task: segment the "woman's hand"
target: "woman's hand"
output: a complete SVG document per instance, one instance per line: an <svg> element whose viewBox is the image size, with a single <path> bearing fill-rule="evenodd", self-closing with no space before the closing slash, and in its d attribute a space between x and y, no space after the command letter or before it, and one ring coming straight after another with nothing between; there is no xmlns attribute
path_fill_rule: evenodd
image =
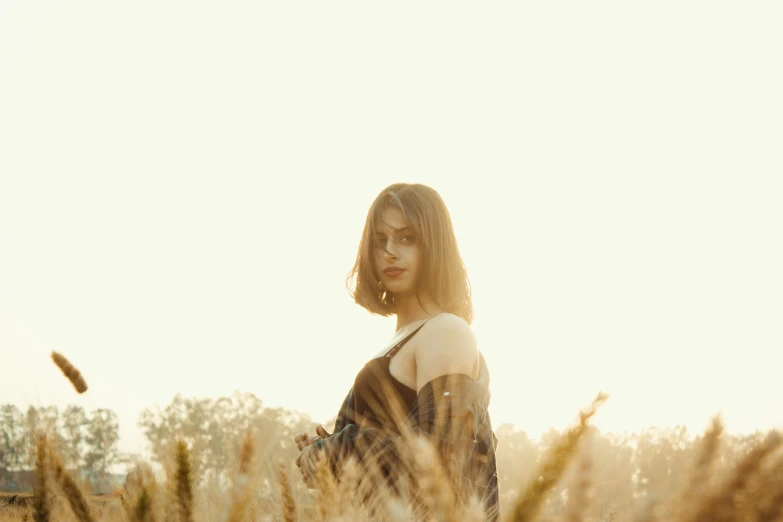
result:
<svg viewBox="0 0 783 522"><path fill-rule="evenodd" d="M317 435L309 437L307 432L303 432L296 436L294 440L296 443L300 453L295 462L300 469L303 476L303 480L309 489L313 489L315 485L314 477L315 473L315 466L314 455L312 451L303 451L304 449L318 441L332 436L319 424L316 428Z"/></svg>
<svg viewBox="0 0 783 522"><path fill-rule="evenodd" d="M328 438L332 434L330 434L319 424L316 428L317 435L314 435L310 437L308 436L307 432L303 432L298 435L294 438L294 442L296 443L299 450L302 451L306 447L322 439Z"/></svg>
<svg viewBox="0 0 783 522"><path fill-rule="evenodd" d="M294 440L297 445L297 448L301 451L306 447L316 442L322 438L317 435L312 436L308 436L307 432L303 432L296 436Z"/></svg>
<svg viewBox="0 0 783 522"><path fill-rule="evenodd" d="M306 430L295 437L294 438L294 442L296 443L296 447L301 451L311 444L315 443L322 439L324 439L331 436L324 428L321 424L315 427L315 432L318 434L308 438Z"/></svg>
<svg viewBox="0 0 783 522"><path fill-rule="evenodd" d="M324 439L325 439L331 436L324 428L323 426L319 424L320 425L316 426L316 431L317 435Z"/></svg>

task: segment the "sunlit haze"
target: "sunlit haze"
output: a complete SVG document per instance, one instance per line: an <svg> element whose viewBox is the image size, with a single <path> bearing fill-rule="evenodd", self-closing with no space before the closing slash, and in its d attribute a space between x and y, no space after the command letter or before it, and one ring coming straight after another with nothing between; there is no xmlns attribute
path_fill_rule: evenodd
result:
<svg viewBox="0 0 783 522"><path fill-rule="evenodd" d="M696 434L720 411L730 432L783 427L783 401L780 382L783 342L783 78L779 64L783 40L781 3L653 2L483 3L95 2L37 3L3 0L0 12L0 404L107 407L119 414L122 451L144 452L145 440L136 424L141 409L169 403L176 394L210 398L250 391L270 406L302 411L323 424L335 415L357 372L393 336L396 319L373 316L353 303L345 288L367 211L378 192L393 182L421 182L438 190L449 208L473 289L476 337L490 369L492 426L510 422L535 438L550 427L564 429L600 390L611 396L594 421L603 432L683 424ZM91 388L79 397L48 358L52 349L64 353L81 370Z"/></svg>

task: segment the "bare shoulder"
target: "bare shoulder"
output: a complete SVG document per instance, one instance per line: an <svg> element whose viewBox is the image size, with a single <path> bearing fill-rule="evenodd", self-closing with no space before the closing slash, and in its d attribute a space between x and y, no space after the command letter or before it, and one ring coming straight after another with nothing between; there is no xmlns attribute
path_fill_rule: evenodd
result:
<svg viewBox="0 0 783 522"><path fill-rule="evenodd" d="M434 317L428 321L420 333L425 345L431 343L439 344L444 341L451 342L457 342L461 344L471 344L475 346L476 342L475 335L470 325L461 317L451 313L445 312Z"/></svg>
<svg viewBox="0 0 783 522"><path fill-rule="evenodd" d="M420 337L415 350L415 357L417 372L417 390L436 377L452 373L460 373L472 375L478 358L478 351L476 338L470 325L461 317L448 313L443 313L431 319L419 333Z"/></svg>

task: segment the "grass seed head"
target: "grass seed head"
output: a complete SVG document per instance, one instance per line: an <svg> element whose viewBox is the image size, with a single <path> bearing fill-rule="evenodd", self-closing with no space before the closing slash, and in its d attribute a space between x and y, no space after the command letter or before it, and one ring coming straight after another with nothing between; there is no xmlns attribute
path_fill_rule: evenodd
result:
<svg viewBox="0 0 783 522"><path fill-rule="evenodd" d="M193 511L192 475L191 471L190 454L186 443L182 440L178 440L176 447L176 465L175 476L176 498L179 515L179 522L194 522Z"/></svg>
<svg viewBox="0 0 783 522"><path fill-rule="evenodd" d="M296 522L297 518L296 513L296 504L294 500L293 491L289 479L285 464L281 461L278 464L278 468L281 491L281 505L284 522Z"/></svg>
<svg viewBox="0 0 783 522"><path fill-rule="evenodd" d="M577 452L579 442L587 431L589 419L595 414L599 406L607 400L608 396L602 393L596 397L588 410L580 412L579 423L560 436L538 467L529 484L519 497L512 509L514 521L525 522L536 520L548 492L552 489L562 476L567 466Z"/></svg>
<svg viewBox="0 0 783 522"><path fill-rule="evenodd" d="M48 500L49 492L48 475L49 477L48 447L45 434L38 437L36 448L36 463L34 489L34 498L33 505L35 522L49 522L50 514L50 508Z"/></svg>
<svg viewBox="0 0 783 522"><path fill-rule="evenodd" d="M88 388L84 379L78 369L74 367L66 357L54 350L51 355L52 359L66 377L72 384L77 392L80 394L84 393Z"/></svg>

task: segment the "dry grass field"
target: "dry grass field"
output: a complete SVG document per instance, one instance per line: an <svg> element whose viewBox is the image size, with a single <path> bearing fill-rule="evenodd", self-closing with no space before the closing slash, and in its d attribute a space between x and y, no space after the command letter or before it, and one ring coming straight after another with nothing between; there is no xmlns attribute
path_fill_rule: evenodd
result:
<svg viewBox="0 0 783 522"><path fill-rule="evenodd" d="M169 461L157 471L148 463L138 463L121 486L112 493L99 497L87 495L84 486L73 479L46 433L37 434L35 489L30 495L0 494L0 522L195 522L338 521L435 521L485 521L481 503L474 497L462 502L441 466L435 449L424 439L409 440L412 461L416 463L414 487L394 497L374 478L376 471L350 461L337 481L325 460L318 461L315 489L306 489L294 464L259 456L257 449L258 434L247 434L238 453L234 472L223 480L197 480L192 461L196 457L182 440L173 445ZM590 408L580 413L577 422L554 440L537 462L535 470L512 494L501 497L501 521L591 522L649 522L656 521L701 522L783 522L783 437L773 430L753 443L729 461L719 450L724 437L722 421L717 416L695 446L686 471L671 479L673 494L645 495L643 501L596 517L590 509L596 488L606 486L594 482L595 455L589 444L589 420L606 397L599 395ZM262 466L274 466L276 481L262 480L259 471ZM78 372L71 365L65 365L64 373L85 388ZM557 496L552 493L562 480L569 484ZM614 484L618 492L624 485ZM408 494L419 491L415 499Z"/></svg>

